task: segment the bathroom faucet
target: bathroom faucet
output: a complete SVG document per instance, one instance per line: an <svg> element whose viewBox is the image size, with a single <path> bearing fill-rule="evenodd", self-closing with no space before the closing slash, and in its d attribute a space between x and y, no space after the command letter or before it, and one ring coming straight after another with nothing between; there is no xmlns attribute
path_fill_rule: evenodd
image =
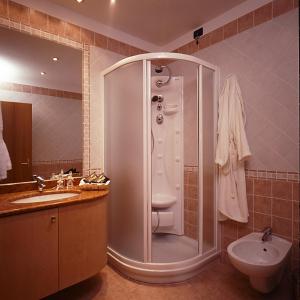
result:
<svg viewBox="0 0 300 300"><path fill-rule="evenodd" d="M33 174L33 179L36 180L38 186L38 190L41 192L43 191L43 187L44 189L46 185L45 184L45 179L40 176L34 175Z"/></svg>
<svg viewBox="0 0 300 300"><path fill-rule="evenodd" d="M262 241L264 242L268 240L268 237L272 235L272 229L271 227L267 227L261 232L263 233L262 237Z"/></svg>

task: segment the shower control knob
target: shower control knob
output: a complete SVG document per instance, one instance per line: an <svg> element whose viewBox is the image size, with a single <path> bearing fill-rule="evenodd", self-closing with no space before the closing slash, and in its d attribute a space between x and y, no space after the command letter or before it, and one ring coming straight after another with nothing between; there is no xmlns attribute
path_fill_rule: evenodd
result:
<svg viewBox="0 0 300 300"><path fill-rule="evenodd" d="M162 104L160 103L158 103L157 108L158 111L162 110Z"/></svg>
<svg viewBox="0 0 300 300"><path fill-rule="evenodd" d="M158 102L162 102L164 99L165 98L161 95L158 95Z"/></svg>
<svg viewBox="0 0 300 300"><path fill-rule="evenodd" d="M162 114L158 114L160 115L157 115L156 120L157 124L162 124L164 119L164 118Z"/></svg>

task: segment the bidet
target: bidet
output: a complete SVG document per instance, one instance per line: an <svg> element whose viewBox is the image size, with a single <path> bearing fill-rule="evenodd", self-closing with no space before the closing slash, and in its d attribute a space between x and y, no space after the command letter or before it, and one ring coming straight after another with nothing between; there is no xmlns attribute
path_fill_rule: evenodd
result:
<svg viewBox="0 0 300 300"><path fill-rule="evenodd" d="M232 264L241 272L249 276L250 282L253 288L263 293L269 293L280 281L287 263L290 250L292 245L290 242L276 236L272 235L272 240L262 241L263 233L254 232L243 237L231 243L227 249L229 258Z"/></svg>

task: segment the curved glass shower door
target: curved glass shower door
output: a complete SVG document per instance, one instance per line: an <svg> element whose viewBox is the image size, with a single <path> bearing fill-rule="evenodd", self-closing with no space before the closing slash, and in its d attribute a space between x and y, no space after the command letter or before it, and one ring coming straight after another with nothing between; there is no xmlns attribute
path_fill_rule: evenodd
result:
<svg viewBox="0 0 300 300"><path fill-rule="evenodd" d="M104 102L105 121L104 125L105 131L105 171L108 177L113 179L112 180L109 198L108 218L113 221L109 222L108 246L118 252L132 260L143 261L145 254L144 239L146 235L144 233L144 191L143 168L144 161L143 152L143 108L143 61L128 64L118 68L105 75L104 80Z"/></svg>

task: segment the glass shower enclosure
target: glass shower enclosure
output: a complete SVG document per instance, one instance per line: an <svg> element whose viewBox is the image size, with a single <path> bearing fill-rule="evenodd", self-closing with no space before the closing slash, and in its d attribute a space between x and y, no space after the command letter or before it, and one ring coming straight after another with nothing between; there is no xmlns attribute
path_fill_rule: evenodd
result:
<svg viewBox="0 0 300 300"><path fill-rule="evenodd" d="M216 173L214 161L216 134L216 92L218 71L216 67L193 56L174 53L149 53L123 59L101 73L101 103L104 114L103 122L104 154L104 171L111 180L108 215L109 230L108 251L109 262L122 272L137 280L155 283L166 283L182 281L196 274L201 270L201 266L219 255L216 213L216 191L215 187Z"/></svg>

